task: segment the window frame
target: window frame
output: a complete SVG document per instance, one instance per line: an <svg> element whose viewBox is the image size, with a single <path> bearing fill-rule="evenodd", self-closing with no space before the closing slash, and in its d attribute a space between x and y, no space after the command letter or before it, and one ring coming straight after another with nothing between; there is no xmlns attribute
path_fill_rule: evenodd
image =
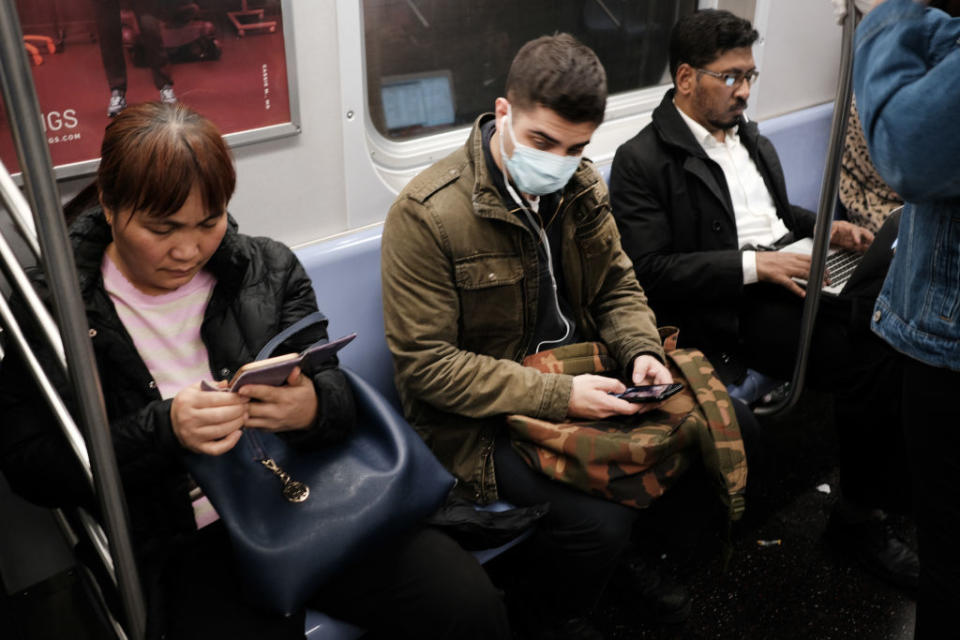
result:
<svg viewBox="0 0 960 640"><path fill-rule="evenodd" d="M369 93L366 78L366 53L362 2L355 0L337 0L337 6L340 60L341 102L343 118L343 151L349 228L353 228L381 222L395 197L416 174L461 146L469 135L470 125L406 140L391 140L378 131L368 116ZM633 136L650 121L652 112L672 85L667 83L615 94L608 98L604 122L598 129L584 154L599 165L610 164L618 146ZM698 8L716 8L719 0L699 0Z"/></svg>

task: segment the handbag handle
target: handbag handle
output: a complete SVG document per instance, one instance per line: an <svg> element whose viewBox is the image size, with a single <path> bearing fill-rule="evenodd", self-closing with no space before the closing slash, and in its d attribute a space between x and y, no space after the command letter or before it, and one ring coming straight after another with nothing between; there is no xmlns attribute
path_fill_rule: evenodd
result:
<svg viewBox="0 0 960 640"><path fill-rule="evenodd" d="M308 315L294 323L280 332L267 342L264 346L258 353L255 359L258 361L270 357L276 348L292 336L305 328L327 321L326 316L319 310ZM327 343L328 339L324 338L316 342L313 346Z"/></svg>

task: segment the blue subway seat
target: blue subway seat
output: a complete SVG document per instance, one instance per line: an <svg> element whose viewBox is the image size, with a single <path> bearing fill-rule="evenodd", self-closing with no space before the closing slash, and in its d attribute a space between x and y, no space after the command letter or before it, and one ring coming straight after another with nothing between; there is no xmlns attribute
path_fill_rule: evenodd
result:
<svg viewBox="0 0 960 640"><path fill-rule="evenodd" d="M352 332L358 333L357 339L338 354L341 363L356 372L395 405L400 406L393 379L393 362L386 343L381 301L380 257L382 225L376 226L303 247L296 252L313 283L319 308L329 319L328 333L332 339Z"/></svg>
<svg viewBox="0 0 960 640"><path fill-rule="evenodd" d="M760 133L771 140L780 159L786 182L788 196L791 203L813 211L817 211L829 141L833 106L831 102L762 121L758 124Z"/></svg>

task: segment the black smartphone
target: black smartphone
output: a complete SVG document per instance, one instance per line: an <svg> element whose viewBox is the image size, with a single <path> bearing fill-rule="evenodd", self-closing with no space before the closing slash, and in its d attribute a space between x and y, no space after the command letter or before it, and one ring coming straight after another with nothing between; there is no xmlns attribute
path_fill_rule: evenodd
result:
<svg viewBox="0 0 960 640"><path fill-rule="evenodd" d="M630 387L623 392L618 394L612 394L617 397L633 403L655 403L660 402L670 397L683 389L682 383L672 383L668 384L650 385Z"/></svg>

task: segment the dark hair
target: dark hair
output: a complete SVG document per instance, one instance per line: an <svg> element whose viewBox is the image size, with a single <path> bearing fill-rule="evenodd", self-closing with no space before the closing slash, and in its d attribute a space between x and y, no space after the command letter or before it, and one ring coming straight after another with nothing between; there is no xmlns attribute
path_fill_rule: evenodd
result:
<svg viewBox="0 0 960 640"><path fill-rule="evenodd" d="M728 50L752 46L760 36L748 20L740 18L725 10L705 9L681 18L675 25L671 33L669 47L671 76L675 81L678 67L684 63L696 68L703 68L724 54Z"/></svg>
<svg viewBox="0 0 960 640"><path fill-rule="evenodd" d="M130 106L117 115L106 128L101 148L101 159L96 181L100 199L105 207L118 212L122 210L141 211L152 217L165 217L176 213L183 205L195 185L199 187L202 200L208 213L224 213L235 188L236 176L231 155L219 131L212 122L184 105L149 102Z"/></svg>
<svg viewBox="0 0 960 640"><path fill-rule="evenodd" d="M594 52L567 33L544 36L528 42L522 47L513 59L506 81L506 96L516 108L531 108L538 105L551 109L566 120L577 123L592 122L598 125L603 121L607 93L606 76L604 68Z"/></svg>

